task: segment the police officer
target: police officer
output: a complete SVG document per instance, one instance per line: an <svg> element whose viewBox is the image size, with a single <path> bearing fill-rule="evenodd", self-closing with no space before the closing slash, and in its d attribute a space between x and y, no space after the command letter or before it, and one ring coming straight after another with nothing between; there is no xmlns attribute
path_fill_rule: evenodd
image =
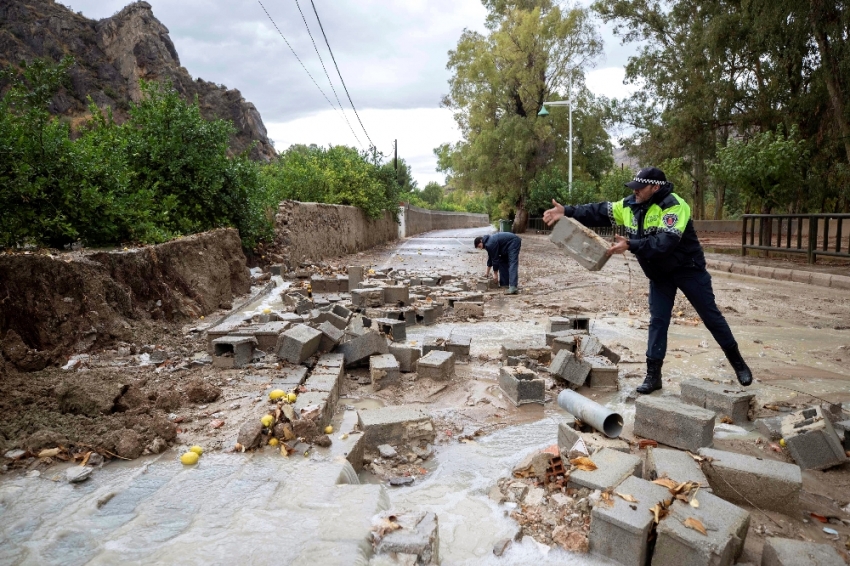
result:
<svg viewBox="0 0 850 566"><path fill-rule="evenodd" d="M679 196L672 192L673 187L661 170L651 167L640 170L632 181L625 184L634 194L619 201L564 207L552 199L554 207L544 212L544 221L551 226L563 216L571 217L586 226L625 226L628 237L615 236L615 242L607 252L609 256L630 251L638 258L639 263L650 282L649 300L650 318L646 356L647 372L645 381L637 389L638 393L646 394L662 388L661 370L667 347L667 335L677 290L681 290L694 307L731 364L741 385L748 386L752 381L752 373L742 357L729 325L717 307L703 251L694 229L688 204Z"/></svg>
<svg viewBox="0 0 850 566"><path fill-rule="evenodd" d="M509 286L505 294L511 295L518 294L518 261L522 240L513 233L505 232L499 232L494 234L476 237L474 241L475 248L486 250L488 255L487 268L485 276L489 276L492 267L494 280L498 281L502 287Z"/></svg>

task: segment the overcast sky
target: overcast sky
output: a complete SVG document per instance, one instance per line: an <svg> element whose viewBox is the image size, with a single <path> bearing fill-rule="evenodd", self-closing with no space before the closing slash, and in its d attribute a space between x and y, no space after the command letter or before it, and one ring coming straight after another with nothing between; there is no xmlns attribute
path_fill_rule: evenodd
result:
<svg viewBox="0 0 850 566"><path fill-rule="evenodd" d="M444 182L444 176L436 172L432 149L442 143L458 141L459 136L449 111L440 107L440 99L448 90L447 51L454 48L464 28L484 31L485 10L479 0L313 0L345 83L369 137L379 150L391 156L393 140L398 138L399 156L408 160L421 189L428 181ZM339 109L334 110L293 55L263 10L263 5L331 103L338 105L294 0L148 0L156 17L168 28L182 64L192 76L240 90L245 99L256 105L278 152L295 143L368 147L368 141L350 108L326 47L309 0L299 1L321 55L358 142ZM599 25L605 44L605 56L588 76L588 86L594 93L624 97L630 89L622 84L623 67L633 48L621 46L608 27ZM109 17L129 3L123 0L59 0L90 19Z"/></svg>

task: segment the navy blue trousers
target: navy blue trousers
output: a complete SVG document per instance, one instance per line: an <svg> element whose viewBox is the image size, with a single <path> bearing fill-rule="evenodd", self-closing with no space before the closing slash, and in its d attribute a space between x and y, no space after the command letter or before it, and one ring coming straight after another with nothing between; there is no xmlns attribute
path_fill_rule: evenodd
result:
<svg viewBox="0 0 850 566"><path fill-rule="evenodd" d="M522 240L516 237L508 246L507 253L500 256L498 269L500 286L505 286L518 287L518 268L519 256Z"/></svg>
<svg viewBox="0 0 850 566"><path fill-rule="evenodd" d="M728 348L736 345L735 339L727 322L717 306L711 283L710 274L704 269L686 268L661 280L650 280L649 302L650 312L650 320L648 336L647 358L664 359L667 348L667 336L677 290L681 290L695 309L705 325L721 348Z"/></svg>

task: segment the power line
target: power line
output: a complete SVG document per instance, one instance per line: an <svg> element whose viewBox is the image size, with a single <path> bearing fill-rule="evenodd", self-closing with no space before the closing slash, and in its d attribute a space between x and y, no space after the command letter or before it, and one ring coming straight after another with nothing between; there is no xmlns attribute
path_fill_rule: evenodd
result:
<svg viewBox="0 0 850 566"><path fill-rule="evenodd" d="M319 16L315 4L313 0L310 0L313 10L319 24L324 40L329 51L335 67L343 87L354 112L368 140L372 147L375 147L362 122L352 100L345 84L329 43Z"/></svg>
<svg viewBox="0 0 850 566"><path fill-rule="evenodd" d="M307 30L315 51L318 57L325 75L328 80L343 117L352 133L360 146L362 147L362 143L350 123L344 111L343 106L338 97L338 95L330 78L321 55L317 47L308 24L301 8L298 0L294 0Z"/></svg>

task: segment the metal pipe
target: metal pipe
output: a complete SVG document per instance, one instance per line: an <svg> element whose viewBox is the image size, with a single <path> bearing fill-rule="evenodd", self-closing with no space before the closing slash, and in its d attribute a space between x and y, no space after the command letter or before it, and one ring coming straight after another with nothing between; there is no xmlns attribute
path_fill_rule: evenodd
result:
<svg viewBox="0 0 850 566"><path fill-rule="evenodd" d="M558 397L558 405L573 415L582 422L587 424L611 438L617 438L623 430L623 420L622 416L572 390L566 389L561 392Z"/></svg>

